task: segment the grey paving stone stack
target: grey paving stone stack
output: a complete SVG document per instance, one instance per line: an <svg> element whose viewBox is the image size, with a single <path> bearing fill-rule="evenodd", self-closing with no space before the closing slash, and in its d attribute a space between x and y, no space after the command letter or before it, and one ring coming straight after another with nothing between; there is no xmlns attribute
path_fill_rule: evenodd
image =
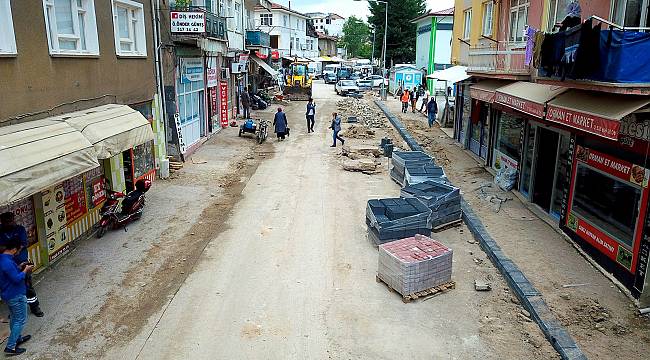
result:
<svg viewBox="0 0 650 360"><path fill-rule="evenodd" d="M384 199L368 200L366 215L366 221L368 228L368 237L373 243L377 245L409 237L420 234L429 236L431 234L430 217L431 211L423 202L416 198L390 198Z"/></svg>
<svg viewBox="0 0 650 360"><path fill-rule="evenodd" d="M379 246L378 277L390 287L404 296L409 295L447 283L451 281L453 251L441 243L426 236L417 235L410 237L384 244Z"/></svg>
<svg viewBox="0 0 650 360"><path fill-rule="evenodd" d="M404 198L416 198L423 202L432 212L430 216L430 226L434 228L460 219L462 215L461 206L461 200L460 189L453 186L447 183L429 180L427 181L407 186L402 188L400 196Z"/></svg>
<svg viewBox="0 0 650 360"><path fill-rule="evenodd" d="M419 183L430 180L444 182L448 182L446 175L442 167L432 164L421 165L419 164L414 164L407 162L405 171L404 182L403 186L407 186Z"/></svg>
<svg viewBox="0 0 650 360"><path fill-rule="evenodd" d="M401 186L405 185L406 166L414 166L435 165L434 160L427 154L421 151L394 151L392 154L392 166L390 174L391 178Z"/></svg>

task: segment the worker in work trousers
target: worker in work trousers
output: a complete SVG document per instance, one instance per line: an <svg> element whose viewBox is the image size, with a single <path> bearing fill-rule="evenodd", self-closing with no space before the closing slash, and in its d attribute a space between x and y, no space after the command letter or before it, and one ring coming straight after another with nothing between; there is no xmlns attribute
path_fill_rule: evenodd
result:
<svg viewBox="0 0 650 360"><path fill-rule="evenodd" d="M11 212L7 212L0 215L0 247L4 247L4 243L13 238L18 238L20 241L22 246L20 251L14 255L14 260L21 269L23 264L28 263L28 249L27 234L24 227L15 223L15 215ZM32 283L32 279L31 272L25 276L27 302L30 307L31 312L38 317L44 316L44 314L40 308L38 299Z"/></svg>

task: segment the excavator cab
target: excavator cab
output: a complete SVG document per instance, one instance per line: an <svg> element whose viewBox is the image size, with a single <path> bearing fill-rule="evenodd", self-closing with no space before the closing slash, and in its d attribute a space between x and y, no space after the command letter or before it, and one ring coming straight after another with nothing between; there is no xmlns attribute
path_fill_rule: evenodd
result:
<svg viewBox="0 0 650 360"><path fill-rule="evenodd" d="M309 75L308 66L308 62L295 61L290 64L288 70L286 78L286 85L284 93L290 100L308 100L312 94L312 81Z"/></svg>

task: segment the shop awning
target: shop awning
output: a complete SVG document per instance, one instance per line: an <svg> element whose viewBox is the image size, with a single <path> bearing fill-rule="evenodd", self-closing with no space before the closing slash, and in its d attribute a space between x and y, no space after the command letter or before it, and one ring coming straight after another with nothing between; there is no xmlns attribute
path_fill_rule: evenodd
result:
<svg viewBox="0 0 650 360"><path fill-rule="evenodd" d="M10 203L32 195L99 166L95 150L93 146L80 132L64 122L47 119L0 127L0 205Z"/></svg>
<svg viewBox="0 0 650 360"><path fill-rule="evenodd" d="M250 58L274 78L278 76L278 72L265 62L261 59L256 56L251 56Z"/></svg>
<svg viewBox="0 0 650 360"><path fill-rule="evenodd" d="M513 83L509 81L498 80L494 79L488 79L477 83L470 86L470 94L472 98L489 103L493 103L495 98L496 90L507 85Z"/></svg>
<svg viewBox="0 0 650 360"><path fill-rule="evenodd" d="M579 90L570 90L558 96L548 103L546 118L549 121L555 122L612 140L618 140L621 119L626 116L650 104L650 97L644 96L599 93Z"/></svg>
<svg viewBox="0 0 650 360"><path fill-rule="evenodd" d="M287 56L283 56L283 59L288 61L295 62L312 62L312 60L307 58L297 57Z"/></svg>
<svg viewBox="0 0 650 360"><path fill-rule="evenodd" d="M154 135L149 121L139 112L125 105L110 104L50 118L56 121L64 121L82 133L94 146L99 159L107 159L126 150L154 139Z"/></svg>
<svg viewBox="0 0 650 360"><path fill-rule="evenodd" d="M567 88L558 86L548 85L526 82L516 82L496 90L495 103L503 105L541 119L544 115L545 104L550 100L567 90Z"/></svg>
<svg viewBox="0 0 650 360"><path fill-rule="evenodd" d="M467 67L463 66L453 66L443 70L438 70L433 72L426 77L429 79L435 79L443 81L447 81L452 84L466 79L470 77L467 73Z"/></svg>

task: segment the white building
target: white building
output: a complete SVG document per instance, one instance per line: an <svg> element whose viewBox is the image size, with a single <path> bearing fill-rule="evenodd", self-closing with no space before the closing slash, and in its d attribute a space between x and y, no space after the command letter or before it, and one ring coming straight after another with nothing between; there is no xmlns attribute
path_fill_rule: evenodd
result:
<svg viewBox="0 0 650 360"><path fill-rule="evenodd" d="M451 43L453 36L453 16L454 8L433 12L429 12L411 21L417 25L416 60L416 66L420 69L425 69L427 73L443 69L450 66L451 62ZM432 50L430 44L435 43L434 47Z"/></svg>
<svg viewBox="0 0 650 360"><path fill-rule="evenodd" d="M341 37L343 34L343 26L345 22L345 18L337 14L333 13L323 13L317 12L315 13L306 13L305 15L309 17L312 21L316 31L322 32L328 35L332 36Z"/></svg>
<svg viewBox="0 0 650 360"><path fill-rule="evenodd" d="M271 38L271 48L278 51L280 56L297 56L305 58L315 58L319 56L318 45L318 36L308 36L308 17L297 11L273 2L270 9L259 6L254 9L255 26L261 30L269 33Z"/></svg>

